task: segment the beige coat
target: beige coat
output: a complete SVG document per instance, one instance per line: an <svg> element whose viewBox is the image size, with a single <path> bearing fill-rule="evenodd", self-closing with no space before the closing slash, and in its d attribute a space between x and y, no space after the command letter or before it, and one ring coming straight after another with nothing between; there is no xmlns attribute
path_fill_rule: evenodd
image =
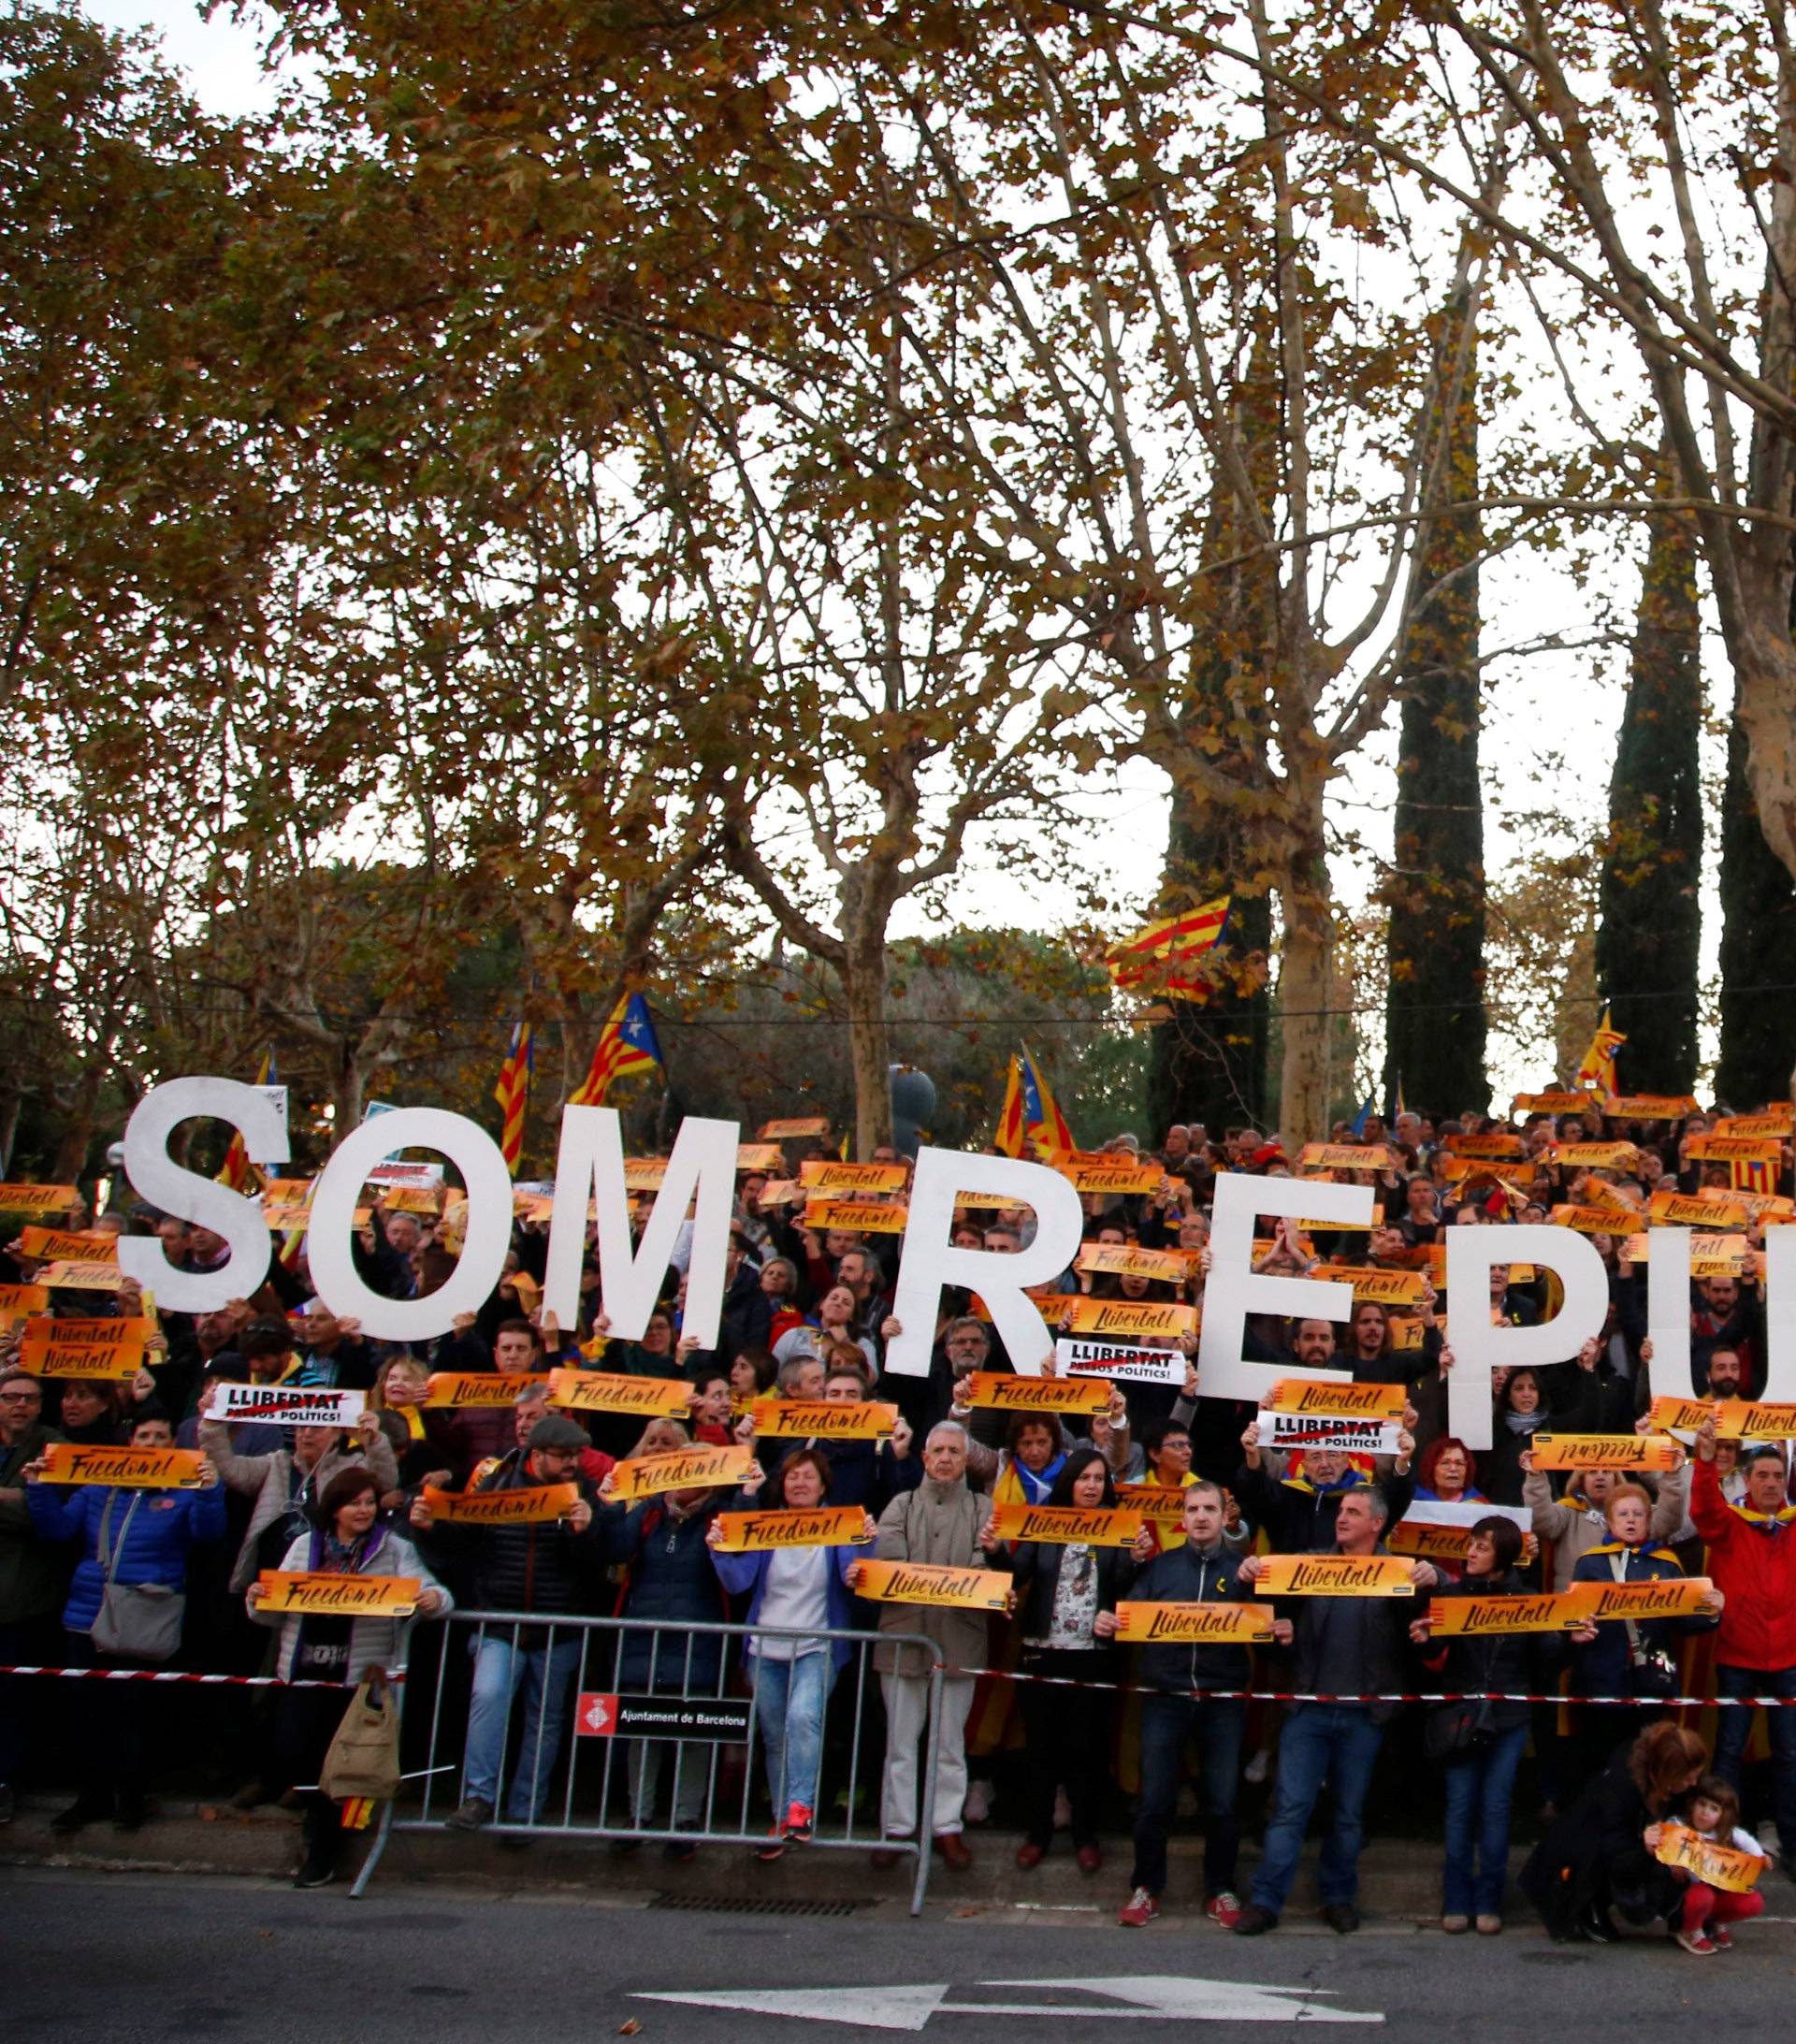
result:
<svg viewBox="0 0 1796 2044"><path fill-rule="evenodd" d="M227 1489L254 1498L250 1523L230 1578L231 1589L242 1591L254 1577L256 1546L264 1529L288 1509L293 1456L286 1448L265 1456L238 1457L232 1450L230 1425L203 1419L198 1426L199 1444L211 1459ZM362 1454L360 1435L351 1432L346 1448L328 1450L311 1472L310 1495L320 1496L335 1475L347 1469L367 1467L383 1496L400 1487L394 1452L383 1434L376 1434Z"/></svg>
<svg viewBox="0 0 1796 2044"><path fill-rule="evenodd" d="M963 1479L945 1486L926 1477L919 1486L894 1497L880 1516L875 1548L876 1558L987 1570L1009 1570L1008 1549L988 1558L977 1537L991 1509L988 1500L970 1490ZM985 1666L988 1613L977 1610L900 1603L881 1603L878 1628L883 1633L921 1634L936 1644L948 1664L964 1667ZM921 1653L883 1642L875 1649L875 1664L880 1673L921 1676L929 1672Z"/></svg>
<svg viewBox="0 0 1796 2044"><path fill-rule="evenodd" d="M1541 1471L1524 1476L1523 1502L1530 1511L1532 1529L1543 1549L1551 1549L1552 1564L1544 1578L1551 1588L1563 1591L1570 1584L1577 1562L1585 1554L1611 1538L1603 1515L1589 1505L1580 1505L1570 1497L1555 1501L1548 1475ZM1686 1521L1690 1480L1687 1461L1680 1471L1667 1473L1659 1480L1647 1545L1663 1545L1674 1538Z"/></svg>

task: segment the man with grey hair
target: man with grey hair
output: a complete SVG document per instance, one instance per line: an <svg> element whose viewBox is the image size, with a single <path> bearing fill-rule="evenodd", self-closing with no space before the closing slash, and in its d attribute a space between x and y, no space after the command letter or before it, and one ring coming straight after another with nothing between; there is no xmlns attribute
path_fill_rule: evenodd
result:
<svg viewBox="0 0 1796 2044"><path fill-rule="evenodd" d="M1010 1569L1008 1549L992 1529L990 1505L966 1485L967 1434L957 1422L944 1420L932 1428L923 1449L924 1476L920 1486L892 1500L878 1519L876 1558L959 1568ZM875 1649L889 1726L882 1798L882 1834L891 1837L910 1838L918 1829L919 1747L928 1726L929 1661L921 1650L891 1641ZM964 1733L976 1687L972 1675L944 1676L934 1746L936 1786L934 1812L934 1846L952 1871L963 1871L973 1863L961 1833L967 1781ZM893 1602L880 1604L881 1632L926 1636L950 1668L983 1666L988 1621L980 1610ZM894 1866L902 1854L883 1847L871 1855L876 1868Z"/></svg>
<svg viewBox="0 0 1796 2044"><path fill-rule="evenodd" d="M1324 1920L1340 1934L1358 1929L1357 1876L1364 1803L1387 1725L1397 1713L1395 1702L1295 1703L1281 1734L1276 1794L1248 1905L1233 1926L1238 1935L1254 1935L1275 1928L1295 1877L1308 1822L1325 1784L1332 1789L1333 1810L1319 1868ZM1407 1597L1324 1595L1290 1599L1274 1619L1274 1641L1296 1651L1295 1675L1289 1687L1300 1694L1385 1697L1406 1690L1405 1663L1413 1601ZM1382 1543L1389 1514L1385 1495L1376 1485L1367 1485L1343 1493L1336 1515L1334 1554L1363 1558L1387 1553ZM1432 1589L1439 1579L1431 1566L1419 1560L1409 1565L1417 1590ZM1268 1566L1265 1558L1252 1557L1240 1565L1241 1581L1255 1584Z"/></svg>

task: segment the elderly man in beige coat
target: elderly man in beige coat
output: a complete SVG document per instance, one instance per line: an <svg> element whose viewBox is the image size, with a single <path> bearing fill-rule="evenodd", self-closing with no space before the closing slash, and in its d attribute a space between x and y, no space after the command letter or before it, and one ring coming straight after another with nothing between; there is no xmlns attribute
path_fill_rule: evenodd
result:
<svg viewBox="0 0 1796 2044"><path fill-rule="evenodd" d="M892 1500L878 1521L876 1558L962 1568L1009 1569L1008 1549L989 1531L991 1502L969 1489L966 1481L968 1436L958 1423L945 1420L931 1430L923 1450L924 1480ZM927 1729L930 1671L922 1651L892 1641L876 1649L889 1726L883 1789L883 1833L889 1836L909 1838L918 1827L919 1748ZM945 1676L934 1744L936 1784L933 1818L934 1844L950 1869L964 1870L973 1858L961 1834L967 1779L963 1732L976 1689L973 1676ZM881 1605L880 1630L888 1633L923 1635L935 1643L947 1665L978 1668L986 1652L987 1616L983 1611L892 1602ZM900 1853L882 1848L872 1854L875 1866L895 1865Z"/></svg>

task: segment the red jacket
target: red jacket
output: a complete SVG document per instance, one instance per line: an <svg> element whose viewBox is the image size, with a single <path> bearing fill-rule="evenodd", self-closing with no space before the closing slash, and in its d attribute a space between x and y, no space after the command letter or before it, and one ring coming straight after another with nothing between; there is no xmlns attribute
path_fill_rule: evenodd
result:
<svg viewBox="0 0 1796 2044"><path fill-rule="evenodd" d="M1727 1601L1720 1620L1716 1659L1720 1664L1771 1671L1796 1667L1796 1514L1774 1522L1748 1515L1724 1500L1714 1462L1695 1461L1690 1507L1692 1520L1708 1547L1707 1572Z"/></svg>

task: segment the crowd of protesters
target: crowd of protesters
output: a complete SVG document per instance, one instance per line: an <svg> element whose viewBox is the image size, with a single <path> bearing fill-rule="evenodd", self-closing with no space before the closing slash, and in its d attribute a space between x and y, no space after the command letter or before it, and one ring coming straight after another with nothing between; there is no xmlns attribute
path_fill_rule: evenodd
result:
<svg viewBox="0 0 1796 2044"><path fill-rule="evenodd" d="M1536 1468L1535 1436L1644 1431L1653 1392L1644 1262L1629 1258L1653 1193L1726 1185L1689 1148L1709 1119L1618 1124L1594 1114L1373 1122L1353 1139L1387 1150L1372 1228L1325 1238L1326 1261L1417 1276L1406 1309L1359 1299L1350 1321L1251 1319L1251 1357L1405 1388L1395 1456L1278 1452L1251 1403L1204 1395L1189 1334L1180 1384L1121 1384L1092 1416L994 1411L969 1399L970 1373L1053 1370L1051 1325L1037 1355L1011 1356L973 1296L944 1292L928 1375L882 1373L894 1320L891 1234L810 1230L759 1171L740 1176L717 1345L682 1332L687 1231L642 1336L612 1339L591 1252L576 1326L542 1312L546 1225L519 1217L506 1274L486 1304L431 1343L379 1342L312 1295L301 1237L254 1296L196 1317L164 1312L141 1369L120 1383L39 1377L16 1365L21 1326L0 1337L0 1666L210 1668L280 1677L238 1802L284 1799L305 1812L302 1885L336 1876L342 1836L317 1774L356 1676L405 1665L410 1636L456 1607L515 1616L471 1638L453 1827L526 1842L566 1777L576 1694L754 1695L771 1860L812 1838L871 1740L877 1867L918 1847L924 1781L934 1776L930 1848L954 1872L975 1862L965 1833L1008 1797L1026 1872L1066 1833L1079 1867L1096 1877L1118 1788L1134 1790L1133 1857L1120 1922L1140 1928L1158 1915L1180 1807L1198 1815L1208 1917L1242 1935L1278 1925L1313 1811L1328 1791L1320 1877L1325 1921L1354 1930L1365 1805L1393 1725L1414 1719L1444 1778L1443 1929L1501 1931L1517 1773L1530 1747L1547 1830L1523 1883L1556 1935L1606 1942L1626 1923L1662 1923L1693 1953L1719 1950L1760 1897L1715 1889L1654 1855L1669 1823L1773 1861L1738 1825L1755 1712L1713 1710L1712 1752L1682 1696L1796 1696L1796 1544L1787 1442L1741 1443L1702 1425L1677 1466L1653 1475ZM1493 1449L1474 1451L1449 1434L1440 1248L1450 1227L1529 1222L1595 1201L1615 1207L1615 1233L1591 1237L1610 1278L1606 1326L1572 1356L1494 1377ZM1295 1163L1260 1130L1178 1127L1151 1152L1126 1136L1108 1147L1159 1172L1151 1192L1085 1196L1087 1244L1186 1253L1183 1281L1070 1268L1047 1291L1174 1303L1200 1300L1217 1174L1288 1175ZM1251 1602L1269 1555L1378 1556L1415 1501L1482 1508L1454 1557L1408 1562L1415 1598L1280 1597L1270 1644L1118 1645L1118 1603ZM1542 1633L1432 1637L1428 1601L1689 1575L1714 1586L1687 1614ZM137 1684L71 1684L78 1793L53 1828L145 1823L158 1756ZM1754 1398L1768 1360L1761 1200L1731 1272L1691 1284L1691 1374L1707 1397ZM716 1742L637 1738L604 1824L626 1853L655 1834L674 1859L696 1853L718 1762ZM355 1253L365 1283L393 1298L432 1291L455 1264L432 1217L373 1198ZM1113 1507L1119 1484L1182 1494L1126 1547L1000 1539L995 1503ZM302 1617L259 1609L269 1570L409 1577L421 1587L413 1616ZM1012 1614L861 1598L856 1571L868 1558L1007 1574ZM352 1428L223 1423L204 1411L215 1383L361 1390L367 1410ZM198 1450L193 1484L161 1490L45 1481L56 1442ZM552 1368L685 1381L686 1413L649 1420L558 1409L543 1377ZM695 1443L753 1450L743 1483L614 1499L616 1463ZM758 1438L749 1404L764 1397L896 1404L897 1421L878 1439ZM218 1237L127 1203L120 1211L50 1216L105 1253L109 1235L154 1231L178 1268L216 1269L227 1254ZM852 1530L838 1545L727 1551L719 1512L848 1508ZM105 1618L119 1586L167 1595L180 1636L164 1654L118 1646ZM0 1676L0 1822L11 1820L35 1703L28 1678ZM1784 1850L1796 1841L1796 1716L1770 1708L1767 1808ZM444 1515L443 1497L562 1486L558 1515L477 1525ZM1492 1259L1492 1320L1533 1326L1556 1308L1546 1278ZM1030 1239L1031 1213L988 1207L956 1214L958 1245L1006 1252ZM1299 1276L1324 1259L1299 1224L1283 1221L1254 1251L1259 1270ZM514 1396L456 1408L427 1403L432 1372L518 1378ZM1271 1779L1262 1850L1245 1888L1238 1866L1243 1786ZM52 1315L141 1314L137 1285L51 1295ZM882 1635L849 1710L831 1703L855 1631ZM635 1621L602 1668L573 1617L606 1614ZM1468 1170L1454 1138L1518 1138L1500 1171ZM1559 1163L1557 1148L1600 1139L1634 1145L1631 1157L1597 1169ZM0 1278L28 1285L45 1274L19 1239ZM932 1718L929 1648L947 1668Z"/></svg>

